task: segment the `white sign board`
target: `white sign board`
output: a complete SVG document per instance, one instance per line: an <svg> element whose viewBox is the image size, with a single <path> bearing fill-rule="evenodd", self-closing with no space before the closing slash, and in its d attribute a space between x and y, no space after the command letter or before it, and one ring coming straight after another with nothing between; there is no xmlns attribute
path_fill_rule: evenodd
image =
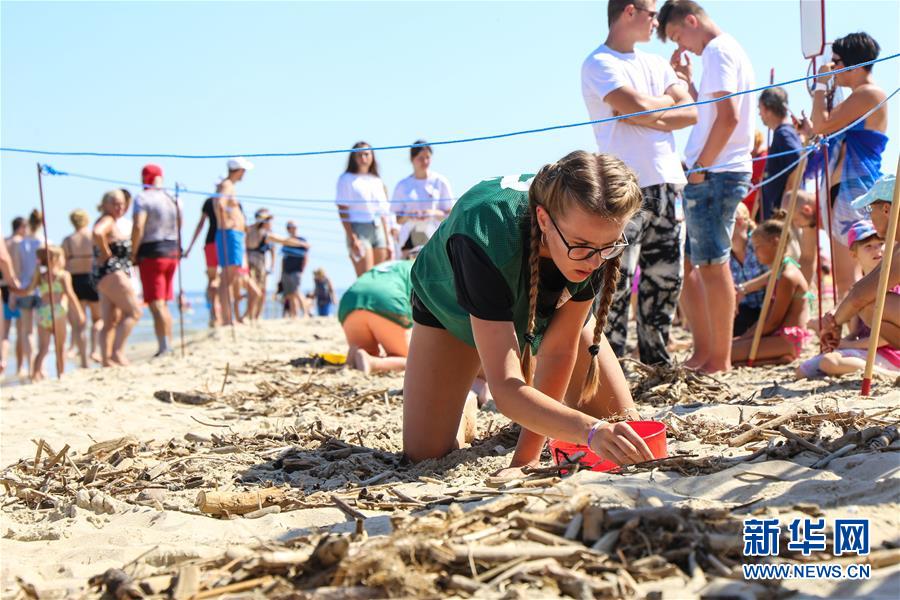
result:
<svg viewBox="0 0 900 600"><path fill-rule="evenodd" d="M800 0L801 40L801 46L804 57L810 59L820 56L824 50L825 42L825 0Z"/></svg>

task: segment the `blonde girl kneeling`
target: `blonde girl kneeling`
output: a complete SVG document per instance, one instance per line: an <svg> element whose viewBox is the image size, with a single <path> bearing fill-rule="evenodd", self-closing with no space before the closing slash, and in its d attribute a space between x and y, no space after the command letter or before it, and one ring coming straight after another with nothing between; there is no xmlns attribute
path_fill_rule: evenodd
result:
<svg viewBox="0 0 900 600"><path fill-rule="evenodd" d="M618 414L638 418L620 365L602 333L618 274L619 258L627 243L623 238L624 227L641 205L641 192L634 174L621 161L609 155L576 151L532 175L516 175L482 181L465 194L419 255L412 270L414 324L404 386L404 451L415 461L446 455L460 444L460 433L472 424L460 423L469 390L482 364L498 410L523 427L511 466L518 467L538 462L546 436L590 446L593 451L622 465L654 458L644 442L626 423L609 424L600 418ZM595 315L591 315L593 300L601 290ZM531 356L539 350L535 366Z"/></svg>

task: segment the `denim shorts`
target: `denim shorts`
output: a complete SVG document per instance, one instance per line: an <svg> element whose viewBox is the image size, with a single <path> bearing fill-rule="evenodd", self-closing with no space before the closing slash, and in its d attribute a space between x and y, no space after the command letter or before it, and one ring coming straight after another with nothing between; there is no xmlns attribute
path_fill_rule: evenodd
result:
<svg viewBox="0 0 900 600"><path fill-rule="evenodd" d="M380 220L375 222L363 223L352 222L350 225L353 232L359 239L373 248L387 248L388 244L384 233L384 229ZM352 245L348 243L348 248L353 251Z"/></svg>
<svg viewBox="0 0 900 600"><path fill-rule="evenodd" d="M685 219L687 230L685 253L693 265L700 266L727 263L730 256L732 234L735 222L735 211L737 206L749 191L751 174L739 172L716 172L708 173L705 180L698 184L689 184L684 188L685 212Z"/></svg>

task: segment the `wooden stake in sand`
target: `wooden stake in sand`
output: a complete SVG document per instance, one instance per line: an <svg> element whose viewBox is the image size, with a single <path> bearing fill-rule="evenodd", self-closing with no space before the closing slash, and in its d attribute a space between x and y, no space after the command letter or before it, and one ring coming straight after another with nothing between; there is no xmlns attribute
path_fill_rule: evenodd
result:
<svg viewBox="0 0 900 600"><path fill-rule="evenodd" d="M763 303L754 333L748 360L748 365L753 366L765 324L768 311L781 268L783 259L789 238L789 228L795 214L799 187L805 171L809 153L808 152L801 159L797 167L798 175L795 179L791 195L783 233L780 237L774 260L770 269L770 275L767 282Z"/></svg>
<svg viewBox="0 0 900 600"><path fill-rule="evenodd" d="M178 256L178 261L176 265L178 280L178 294L177 298L179 317L179 326L181 353L182 358L185 358L184 322L183 291L181 262L182 258L182 240L181 235L182 217L179 199L180 186L176 181L174 190L175 192L175 200L177 220L177 234Z"/></svg>
<svg viewBox="0 0 900 600"><path fill-rule="evenodd" d="M63 358L57 338L56 333L55 308L55 301L51 277L50 257L49 250L49 244L46 221L46 214L42 184L42 165L37 162L37 170L43 234L44 238L44 247L47 253L47 268L46 273L51 315L51 334L53 339L57 371L57 379L61 379L64 368Z"/></svg>
<svg viewBox="0 0 900 600"><path fill-rule="evenodd" d="M861 395L868 396L871 390L871 382L878 345L884 308L886 300L894 248L900 214L900 188L895 181L888 227L886 234L884 252L881 265L881 269L877 291L875 307L873 315L867 359L861 389ZM896 176L900 178L900 159L898 159Z"/></svg>

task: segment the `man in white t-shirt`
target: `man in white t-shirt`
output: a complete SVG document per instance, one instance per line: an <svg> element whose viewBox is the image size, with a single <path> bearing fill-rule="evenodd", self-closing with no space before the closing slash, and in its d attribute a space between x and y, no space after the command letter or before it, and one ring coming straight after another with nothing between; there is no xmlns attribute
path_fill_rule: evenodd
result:
<svg viewBox="0 0 900 600"><path fill-rule="evenodd" d="M689 168L688 184L684 190L687 237L683 305L694 337L694 354L685 365L707 372L730 370L735 296L729 263L736 206L749 192L751 172L751 151L753 144L755 95L747 93L698 107L698 122L691 132L685 151L685 163ZM752 89L755 77L750 60L736 40L717 26L699 4L691 0L667 0L658 14L660 40L670 39L679 46L672 55L671 63L676 72L688 84L692 98L702 101ZM701 56L703 71L699 90L693 85L690 59L685 51Z"/></svg>
<svg viewBox="0 0 900 600"><path fill-rule="evenodd" d="M687 87L664 58L635 49L635 44L649 41L656 26L655 0L610 0L608 4L609 33L606 41L588 56L582 65L582 92L591 120L601 120L620 114L665 108L669 110L639 117L593 125L599 151L616 155L635 171L643 193L643 209L626 227L625 236L630 244L623 259L627 276L621 277L609 314L606 334L613 349L619 357L625 356L630 293L635 272L639 265L637 332L640 360L647 364L666 364L672 362L667 348L669 332L677 304L682 281L681 224L678 208L682 188L686 182L672 131L692 125L696 122L696 108L680 106L691 102Z"/></svg>

